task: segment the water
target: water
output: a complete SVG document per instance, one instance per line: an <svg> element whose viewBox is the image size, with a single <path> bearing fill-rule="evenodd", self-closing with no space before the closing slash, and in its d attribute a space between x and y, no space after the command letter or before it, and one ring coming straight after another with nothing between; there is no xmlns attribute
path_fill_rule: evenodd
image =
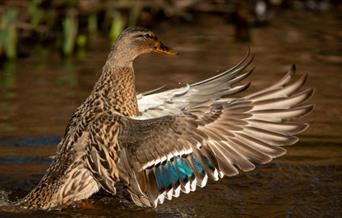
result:
<svg viewBox="0 0 342 218"><path fill-rule="evenodd" d="M209 184L207 187L189 195L184 194L177 200L169 201L156 209L145 209L136 207L126 199L124 191L119 197L112 197L101 192L90 199L97 209L85 210L75 208L59 211L46 212L42 211L17 211L12 208L3 206L5 199L15 200L25 195L39 180L50 163L50 156L54 154L58 138L62 135L70 115L82 102L89 93L98 76L109 49L107 42L100 38L94 37L90 46L90 52L81 54L69 61L62 61L57 54L48 53L43 49L36 48L31 57L12 63L3 64L0 76L0 217L91 217L95 216L120 217L140 216L145 217L341 217L342 164L341 160L342 128L342 49L341 45L342 31L336 28L342 24L336 12L331 11L319 13L299 11L295 12L283 12L273 20L270 26L252 30L252 43L235 43L233 35L233 28L218 17L205 17L196 25L164 23L154 29L165 43L181 53L178 57L147 55L139 58L135 63L138 91L145 91L167 84L170 88L209 77L220 71L232 66L245 54L249 45L256 56L254 64L258 67L249 79L254 81L248 93L270 84L278 79L295 63L299 72L309 72L309 81L306 85L316 87L316 92L310 102L317 104L314 112L305 118L312 126L300 136L301 140L297 145L288 148L288 154L265 166L258 167L255 171Z"/></svg>

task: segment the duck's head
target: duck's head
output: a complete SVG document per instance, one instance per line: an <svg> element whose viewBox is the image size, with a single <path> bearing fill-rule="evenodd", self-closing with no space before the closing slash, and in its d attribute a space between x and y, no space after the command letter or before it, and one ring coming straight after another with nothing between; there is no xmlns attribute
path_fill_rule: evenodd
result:
<svg viewBox="0 0 342 218"><path fill-rule="evenodd" d="M116 54L115 55L119 57L125 58L127 60L132 61L138 56L145 53L157 53L169 55L173 55L177 54L175 51L169 48L160 41L153 32L147 29L140 27L130 27L123 31L118 38L113 46L113 50Z"/></svg>

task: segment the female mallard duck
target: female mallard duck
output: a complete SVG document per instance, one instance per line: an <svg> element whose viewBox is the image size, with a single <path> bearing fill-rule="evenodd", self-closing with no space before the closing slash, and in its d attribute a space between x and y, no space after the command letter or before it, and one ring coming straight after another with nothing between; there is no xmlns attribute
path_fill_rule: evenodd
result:
<svg viewBox="0 0 342 218"><path fill-rule="evenodd" d="M227 176L237 175L240 171L245 172L253 170L256 164L265 164L287 152L281 146L294 144L299 140L295 135L305 130L309 126L295 119L313 110L313 105L303 104L313 93L313 88L302 89L308 75L302 75L299 79L295 79L295 66L276 84L253 94L233 99L232 95L245 90L249 84L236 85L254 70L249 67L253 59L249 54L236 66L220 74L206 80L183 87L162 92L154 91L136 96L134 80L133 60L143 53L155 52L167 54L175 53L158 40L154 33L144 28L129 28L123 32L114 44L103 68L102 73L91 94L72 116L57 150L55 158L39 184L17 204L28 207L47 209L65 206L75 201L88 198L101 188L112 194L116 194L115 183L121 181L126 183L134 203L140 206L155 207L166 199L179 196L181 192L188 193L196 190L196 186L205 187L208 177L215 181Z"/></svg>

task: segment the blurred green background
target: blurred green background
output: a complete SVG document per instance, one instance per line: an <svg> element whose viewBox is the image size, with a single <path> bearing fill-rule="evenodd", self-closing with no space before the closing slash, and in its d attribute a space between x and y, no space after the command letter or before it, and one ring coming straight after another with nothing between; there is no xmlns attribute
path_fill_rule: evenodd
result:
<svg viewBox="0 0 342 218"><path fill-rule="evenodd" d="M101 0L0 0L0 58L5 59L13 59L27 56L31 54L35 47L40 46L49 50L58 51L63 55L68 56L86 50L94 37L105 37L112 43L123 29L128 26L142 25L148 27L152 27L166 21L195 23L198 17L207 14L214 14L225 19L236 27L236 37L241 40L250 40L248 27L267 24L281 10L326 11L340 7L340 1L334 0L248 0L237 1L217 0Z"/></svg>

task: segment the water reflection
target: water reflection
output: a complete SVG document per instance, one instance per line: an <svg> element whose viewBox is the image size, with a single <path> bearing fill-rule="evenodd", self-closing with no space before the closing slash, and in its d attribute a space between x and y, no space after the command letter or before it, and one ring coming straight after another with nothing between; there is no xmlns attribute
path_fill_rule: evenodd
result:
<svg viewBox="0 0 342 218"><path fill-rule="evenodd" d="M2 73L0 81L1 86L3 90L3 92L2 93L4 98L13 98L15 94L13 91L16 81L16 74L15 76L16 70L16 66L14 61L13 60L11 61L7 61L3 64Z"/></svg>
<svg viewBox="0 0 342 218"><path fill-rule="evenodd" d="M14 90L16 85L16 66L14 61L13 60L11 61L7 61L3 64L2 68L2 72L0 75L0 91L1 99L5 99L2 101L0 101L0 130L1 132L16 131L16 128L7 120L11 120L11 119L15 114L15 107L12 103L13 98L17 95L16 94Z"/></svg>
<svg viewBox="0 0 342 218"><path fill-rule="evenodd" d="M70 57L66 57L68 58L63 58L62 64L63 63L64 70L66 73L65 77L63 78L59 78L60 80L59 82L63 85L67 85L71 87L76 87L78 84L78 76L76 73L75 66Z"/></svg>

